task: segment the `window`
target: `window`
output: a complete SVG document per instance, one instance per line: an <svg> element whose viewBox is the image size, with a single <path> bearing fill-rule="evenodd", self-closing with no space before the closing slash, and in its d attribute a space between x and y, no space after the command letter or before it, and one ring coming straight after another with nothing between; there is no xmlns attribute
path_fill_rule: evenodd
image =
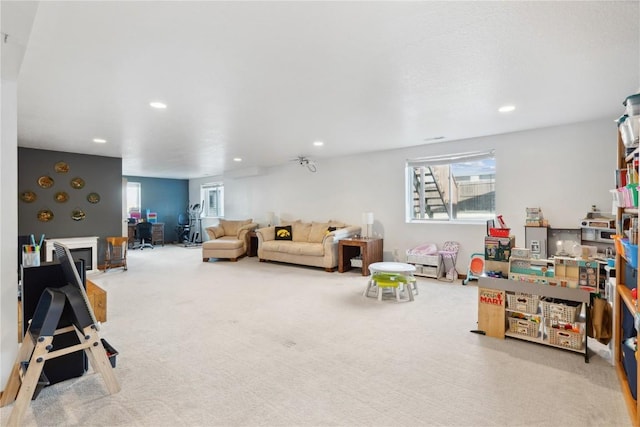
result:
<svg viewBox="0 0 640 427"><path fill-rule="evenodd" d="M126 207L128 215L132 212L140 213L142 204L141 203L141 184L138 182L127 182Z"/></svg>
<svg viewBox="0 0 640 427"><path fill-rule="evenodd" d="M407 222L419 222L423 220L452 221L484 221L495 217L495 160L494 151L488 152L465 153L408 160L406 166L406 212Z"/></svg>
<svg viewBox="0 0 640 427"><path fill-rule="evenodd" d="M206 217L224 217L224 187L222 183L211 183L209 184L205 184L201 186L201 197L204 202L203 209L203 215Z"/></svg>

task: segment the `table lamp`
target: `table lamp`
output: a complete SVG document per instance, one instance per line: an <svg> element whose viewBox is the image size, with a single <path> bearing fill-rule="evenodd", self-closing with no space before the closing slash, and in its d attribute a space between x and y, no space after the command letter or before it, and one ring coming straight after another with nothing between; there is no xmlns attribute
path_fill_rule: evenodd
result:
<svg viewBox="0 0 640 427"><path fill-rule="evenodd" d="M366 225L366 232L365 237L369 238L372 237L372 233L371 229L374 222L374 214L371 212L364 212L362 215L362 223Z"/></svg>

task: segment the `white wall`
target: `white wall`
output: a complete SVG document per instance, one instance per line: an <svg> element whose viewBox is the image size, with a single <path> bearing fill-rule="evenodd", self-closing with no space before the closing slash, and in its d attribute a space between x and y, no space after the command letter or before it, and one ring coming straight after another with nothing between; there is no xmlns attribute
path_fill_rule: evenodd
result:
<svg viewBox="0 0 640 427"><path fill-rule="evenodd" d="M17 306L17 286L18 282L17 267L17 231L18 227L17 214L17 89L16 81L1 80L0 86L0 98L2 105L0 112L0 180L2 184L0 188L0 305L0 382L0 389L4 388L16 358L18 345Z"/></svg>
<svg viewBox="0 0 640 427"><path fill-rule="evenodd" d="M332 219L360 225L362 211L372 211L375 216L374 233L384 238L385 260L392 260L396 248L402 261L406 250L425 242L441 244L448 239L462 243L457 270L466 274L470 254L483 251L485 224L445 224L439 223L405 224L405 180L404 163L407 158L489 149L495 149L497 167L496 208L512 229L517 245L524 245L525 207L541 207L551 226L558 228L578 228L581 220L593 204L605 211L611 210L611 198L608 190L613 187L613 171L616 166L617 131L612 118L570 125L436 144L317 161L317 173L313 173L293 162L269 169L263 174L241 178L225 179L225 216L230 219L251 218L264 224L267 211L274 211L278 218L322 221ZM190 181L190 199L198 200L200 183L223 180L219 177Z"/></svg>

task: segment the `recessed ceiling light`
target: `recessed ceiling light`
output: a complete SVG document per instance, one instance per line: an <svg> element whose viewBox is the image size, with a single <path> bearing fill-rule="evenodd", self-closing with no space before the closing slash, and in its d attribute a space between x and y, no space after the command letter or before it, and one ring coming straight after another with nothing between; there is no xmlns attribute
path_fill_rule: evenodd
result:
<svg viewBox="0 0 640 427"><path fill-rule="evenodd" d="M95 138L94 137L93 142L97 143L101 143L102 144L108 142L104 139L100 138Z"/></svg>
<svg viewBox="0 0 640 427"><path fill-rule="evenodd" d="M242 160L242 158L236 157L232 159L234 160L233 161L237 162L241 162Z"/></svg>
<svg viewBox="0 0 640 427"><path fill-rule="evenodd" d="M150 102L149 105L154 108L159 109L163 109L167 108L167 105L161 102L153 101L155 102Z"/></svg>
<svg viewBox="0 0 640 427"><path fill-rule="evenodd" d="M504 105L498 109L499 112L504 113L511 112L515 110L515 106L513 105Z"/></svg>
<svg viewBox="0 0 640 427"><path fill-rule="evenodd" d="M313 145L318 147L320 146L323 146L325 142L317 140L319 141L315 141L314 140Z"/></svg>

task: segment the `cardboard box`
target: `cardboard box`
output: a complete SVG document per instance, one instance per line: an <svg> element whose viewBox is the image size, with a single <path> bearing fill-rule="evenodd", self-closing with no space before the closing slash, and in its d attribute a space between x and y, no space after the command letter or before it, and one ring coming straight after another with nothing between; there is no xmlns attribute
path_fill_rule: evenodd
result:
<svg viewBox="0 0 640 427"><path fill-rule="evenodd" d="M485 260L498 261L508 261L512 250L515 246L515 236L511 236L506 238L495 237L489 236L485 236Z"/></svg>

